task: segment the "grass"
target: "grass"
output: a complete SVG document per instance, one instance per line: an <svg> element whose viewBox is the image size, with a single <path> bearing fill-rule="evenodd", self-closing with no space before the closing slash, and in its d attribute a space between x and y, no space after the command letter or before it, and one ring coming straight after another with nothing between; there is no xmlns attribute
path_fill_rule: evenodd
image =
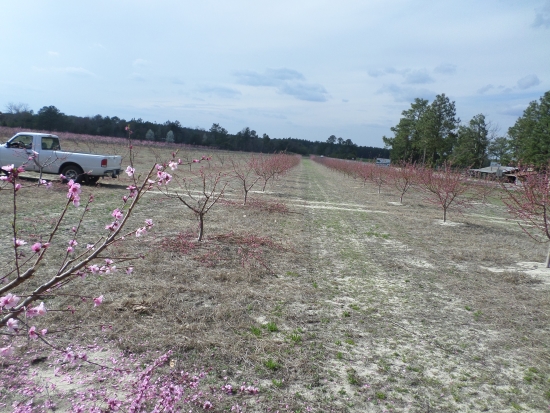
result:
<svg viewBox="0 0 550 413"><path fill-rule="evenodd" d="M274 332L278 332L279 330L275 322L268 322L265 326L266 330L273 333Z"/></svg>
<svg viewBox="0 0 550 413"><path fill-rule="evenodd" d="M277 362L271 358L270 358L265 361L264 362L264 366L270 370L275 371L281 368L281 365Z"/></svg>
<svg viewBox="0 0 550 413"><path fill-rule="evenodd" d="M536 284L487 269L507 269L522 261L543 262L546 248L531 241L515 224L507 222L503 205L481 206L460 216L450 212L448 220L462 224L455 227L436 225L441 211L423 203L420 193L412 191L406 198L407 209L387 204L397 200L389 187L383 187L381 196L368 194L376 190L304 159L299 167L270 186L265 194L253 193L249 196L286 204L292 213L281 214L229 204L213 208L207 217L205 242L195 244L196 221L193 215L158 194L147 194L130 225L135 228L152 215L155 225L146 239L127 239L119 255L142 251L147 259L135 261L134 273L79 279L73 284L75 294L105 296L104 305L94 309L89 302L77 302L69 297L47 298L46 306L53 310L76 306L74 315L52 311L42 323L54 332L66 318L76 326L85 326L76 333L57 333L55 343L65 349L76 338L86 342L98 337L97 325L113 325L99 337L106 346L129 353L174 350L179 365L211 366L213 387L226 376L236 389L242 382L259 383L258 411L289 404L293 410L338 411L360 412L372 410L372 400L390 401L396 411L426 411L429 401L432 411L477 411L472 399L486 400L494 411L545 410L550 399L548 358L550 337L546 314L550 312L547 284ZM59 184L40 198L21 191L21 236L30 243L49 231L56 211L65 200L65 187ZM111 211L118 206L131 180L124 176L117 180L103 180L98 188L83 187L84 197L93 192L96 199L83 234L85 239L101 234ZM263 248L261 258L271 271L254 260L242 266L231 231L238 235L254 234L272 241L282 248ZM0 263L5 264L11 252L9 221L0 220ZM52 245L52 259L61 256L79 211L69 210L70 223L64 226L59 243ZM169 150L152 152L140 149L137 168L169 155ZM238 186L230 187L226 198L236 202L242 197ZM9 204L0 201L0 216L9 217ZM174 249L161 246L164 239L176 240ZM96 147L98 152L109 152L109 147ZM198 258L210 257L207 266ZM362 382L372 385L363 391ZM141 305L147 312L136 311Z"/></svg>

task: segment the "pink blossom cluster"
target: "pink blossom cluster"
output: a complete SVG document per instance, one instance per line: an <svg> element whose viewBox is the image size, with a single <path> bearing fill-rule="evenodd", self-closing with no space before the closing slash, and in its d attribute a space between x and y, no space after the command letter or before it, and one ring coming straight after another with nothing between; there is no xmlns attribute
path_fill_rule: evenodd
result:
<svg viewBox="0 0 550 413"><path fill-rule="evenodd" d="M50 243L43 243L37 242L32 245L31 248L33 252L37 253L42 249L47 249L50 245Z"/></svg>
<svg viewBox="0 0 550 413"><path fill-rule="evenodd" d="M168 185L172 179L172 175L168 174L165 170L164 166L158 164L156 165L157 173L157 183L159 186L162 185Z"/></svg>
<svg viewBox="0 0 550 413"><path fill-rule="evenodd" d="M113 231L117 230L120 226L124 215L122 211L118 208L116 208L111 214L111 215L115 220L110 224L105 227L105 229L107 229L111 231Z"/></svg>
<svg viewBox="0 0 550 413"><path fill-rule="evenodd" d="M14 167L14 163L10 165L2 166L1 169L7 173L7 176L0 176L0 181L5 181L7 182L14 183L19 174L24 172L25 171L24 166L21 166L17 168ZM18 183L19 187L15 189L17 190L20 189L21 186Z"/></svg>
<svg viewBox="0 0 550 413"><path fill-rule="evenodd" d="M43 302L41 302L39 306L35 307L31 307L27 309L26 314L27 318L32 318L37 316L41 316L45 315L47 311Z"/></svg>
<svg viewBox="0 0 550 413"><path fill-rule="evenodd" d="M7 310L12 308L16 306L20 299L21 298L11 293L9 293L5 296L0 298L0 310L5 309Z"/></svg>
<svg viewBox="0 0 550 413"><path fill-rule="evenodd" d="M67 184L69 188L67 195L67 198L72 201L74 206L77 207L80 205L80 200L81 188L80 184L74 182L74 180L70 180Z"/></svg>
<svg viewBox="0 0 550 413"><path fill-rule="evenodd" d="M259 388L250 385L246 387L244 382L243 385L241 385L240 389L239 389L241 393L243 393L255 395L255 394L259 393Z"/></svg>
<svg viewBox="0 0 550 413"><path fill-rule="evenodd" d="M151 219L146 219L145 222L146 225L143 227L137 229L136 232L136 237L139 237L147 233L147 230L151 228L154 225Z"/></svg>
<svg viewBox="0 0 550 413"><path fill-rule="evenodd" d="M113 273L117 271L117 268L112 259L106 258L105 261L105 265L100 266L96 264L89 265L87 269L90 273L96 275L109 274Z"/></svg>
<svg viewBox="0 0 550 413"><path fill-rule="evenodd" d="M9 310L17 306L21 298L9 292L6 296L0 298L0 311ZM45 315L47 311L43 302L41 304L35 307L28 307L25 312L25 315L27 319ZM9 318L5 325L9 333L18 333L19 329L19 321L13 318ZM38 334L36 326L29 327L28 334L29 338L34 339L38 338L39 334L43 336L47 334L47 329L42 329ZM12 354L13 350L11 346L8 346L0 349L0 354L2 357L6 357Z"/></svg>
<svg viewBox="0 0 550 413"><path fill-rule="evenodd" d="M74 251L74 246L75 248L77 244L78 246L78 242L74 239L73 239L69 241L69 245L67 249L67 252L70 253Z"/></svg>
<svg viewBox="0 0 550 413"><path fill-rule="evenodd" d="M127 189L130 191L129 195L126 195L122 197L123 202L125 203L129 200L127 199L133 198L138 195L138 190L136 186L132 185L131 185L126 188Z"/></svg>

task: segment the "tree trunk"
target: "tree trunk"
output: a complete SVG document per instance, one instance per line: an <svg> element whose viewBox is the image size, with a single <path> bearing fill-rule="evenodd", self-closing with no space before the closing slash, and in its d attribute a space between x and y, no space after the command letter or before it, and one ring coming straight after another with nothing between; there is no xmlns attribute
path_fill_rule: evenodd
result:
<svg viewBox="0 0 550 413"><path fill-rule="evenodd" d="M199 232L197 241L200 242L202 241L204 230L204 217L203 215L199 215Z"/></svg>
<svg viewBox="0 0 550 413"><path fill-rule="evenodd" d="M546 264L546 268L550 268L550 247L547 255Z"/></svg>

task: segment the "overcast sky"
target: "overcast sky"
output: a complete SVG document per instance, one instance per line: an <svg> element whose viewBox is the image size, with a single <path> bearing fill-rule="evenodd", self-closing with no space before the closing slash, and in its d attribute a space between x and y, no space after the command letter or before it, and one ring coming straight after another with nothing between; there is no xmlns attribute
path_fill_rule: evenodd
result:
<svg viewBox="0 0 550 413"><path fill-rule="evenodd" d="M390 127L398 123L402 111L408 109L416 96L432 100L436 94L445 94L456 103L457 113L464 124L481 112L505 134L529 104L550 89L550 0L280 0L267 2L259 0L131 0L20 0L2 2L2 23L0 27L0 112L10 102L27 104L36 112L43 106L53 105L66 114L85 116L118 116L125 119L138 118L159 122L179 120L184 126L208 128L215 122L234 134L246 126L275 138L289 137L324 141L333 134L361 145L383 146L382 135L391 136Z"/></svg>

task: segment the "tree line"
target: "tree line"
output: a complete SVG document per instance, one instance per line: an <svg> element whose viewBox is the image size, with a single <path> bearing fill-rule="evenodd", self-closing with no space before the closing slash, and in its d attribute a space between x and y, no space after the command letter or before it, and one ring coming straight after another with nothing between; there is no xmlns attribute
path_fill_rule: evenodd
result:
<svg viewBox="0 0 550 413"><path fill-rule="evenodd" d="M82 117L64 114L54 106L44 106L36 113L23 103L8 103L4 114L0 112L0 125L10 127L61 132L66 132L99 136L126 137L126 127L130 124L133 139L185 144L212 147L225 150L270 153L285 151L302 155L319 155L349 159L362 158L373 159L379 157L388 158L390 151L386 148L381 148L366 146L358 146L349 139L337 138L332 134L325 142L293 138L271 138L266 132L260 136L255 130L247 127L233 135L217 123L214 123L210 129L183 127L179 121L168 121L161 123L146 121L140 118L128 121L122 118L97 115L92 117Z"/></svg>
<svg viewBox="0 0 550 413"><path fill-rule="evenodd" d="M466 124L462 124L456 113L456 104L443 94L437 95L431 104L428 100L416 98L409 109L403 111L399 123L391 129L393 137L382 137L387 148L391 148L391 161L403 161L420 163L424 165L440 165L449 161L455 166L479 168L486 166L493 160L503 165L518 163L540 166L547 165L550 158L550 91L544 94L538 101L532 101L522 115L504 136L499 136L498 128L488 122L483 114L476 115Z"/></svg>

